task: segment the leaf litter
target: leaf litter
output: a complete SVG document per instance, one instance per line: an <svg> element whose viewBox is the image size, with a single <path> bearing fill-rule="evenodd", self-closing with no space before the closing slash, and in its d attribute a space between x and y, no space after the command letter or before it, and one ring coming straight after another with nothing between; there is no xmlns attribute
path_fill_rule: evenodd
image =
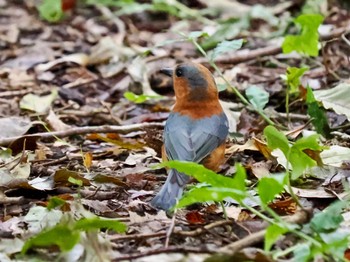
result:
<svg viewBox="0 0 350 262"><path fill-rule="evenodd" d="M0 209L1 261L9 261L19 255L26 241L41 232L49 235L50 229L64 230L75 239L78 235L72 226L77 220L72 217L101 218L117 219L127 225L126 234L121 234L105 225L90 225L85 228L93 229L67 245L77 245L63 256L70 261L97 261L116 260L151 261L155 259L193 261L202 261L220 248L261 230L262 221L246 210L228 201L226 210L211 203L193 206L177 211L175 223L162 212L156 212L148 202L166 179L166 170L152 168L160 162L161 127L145 128L143 123L164 122L173 104L171 81L160 74L159 69L171 66L188 59L206 63L192 44L182 41L172 41L181 38L179 34L191 35L191 31L204 30L210 38L199 38L203 47L210 49L220 42L223 49L219 49L213 57L226 78L252 101L253 108L245 108L225 82L217 81L224 90L219 94L230 121L230 140L227 144L227 160L221 172L229 177L234 171L233 162L240 162L249 172L248 180L252 188L259 180L288 166L281 153L270 152L262 132L267 123L253 110L265 111L279 123L295 133L288 135L295 140L309 131L315 132L308 122L308 113L303 103L303 87L311 86L317 103L326 108L328 121L338 123L332 139L322 141L326 146L321 153L311 152L307 154L314 161L321 158L324 166L306 170L293 186L294 193L319 210L329 205L329 201L347 194L349 150L348 80L350 75L348 58L349 46L347 31L350 13L340 5L335 5L319 30L324 43L321 54L312 60L298 53L282 54L276 43L281 42L286 25L293 22L295 11L313 7L310 0L304 7L294 1L264 1L264 6L253 0L243 3L228 1L213 2L193 1L189 10L177 1L176 9L183 15L173 13L171 5L165 5L165 9L129 13L121 7L118 17L114 12L119 8L93 5L68 5L60 22L49 23L41 19L35 7L38 3L31 0L22 2L2 0L1 4L0 39L0 125L2 129L0 136ZM50 131L68 131L77 127L141 124L139 128L118 135L97 133L46 138L34 135ZM287 82L281 77L289 67L301 67L306 64L311 67L294 88L288 113L284 107ZM270 206L280 215L296 214L296 203L287 195L279 195ZM50 260L57 257L67 246L53 241L52 252L43 251L33 239L32 248L38 258ZM254 245L256 254L244 248L240 254L247 259L256 260L263 258L269 261L270 257L259 249L259 245ZM243 49L231 53L230 40L245 38ZM327 14L327 5L322 3L320 13ZM304 37L308 30L304 29L294 39ZM201 14L210 11L211 21ZM10 144L1 139L15 138ZM344 229L349 218L345 212ZM173 227L173 232L169 236L168 227ZM301 52L310 51L301 45Z"/></svg>

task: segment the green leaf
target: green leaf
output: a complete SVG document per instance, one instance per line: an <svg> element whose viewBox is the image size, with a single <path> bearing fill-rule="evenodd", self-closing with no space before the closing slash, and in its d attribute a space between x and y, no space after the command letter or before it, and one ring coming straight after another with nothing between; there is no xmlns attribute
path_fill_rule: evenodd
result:
<svg viewBox="0 0 350 262"><path fill-rule="evenodd" d="M214 187L225 187L235 189L242 191L246 190L245 189L245 184L246 174L244 168L239 164L236 165L237 172L233 178L229 178L218 174L211 170L206 168L202 165L192 162L180 161L174 160L172 161L164 162L159 166L166 167L175 169L180 172L193 177L197 179L200 183L207 183Z"/></svg>
<svg viewBox="0 0 350 262"><path fill-rule="evenodd" d="M218 92L221 92L227 89L228 87L226 83L217 83L217 86Z"/></svg>
<svg viewBox="0 0 350 262"><path fill-rule="evenodd" d="M293 261L304 262L308 262L311 257L311 253L310 244L308 243L301 243L303 244L298 244L293 253L294 253L294 257Z"/></svg>
<svg viewBox="0 0 350 262"><path fill-rule="evenodd" d="M51 106L52 102L57 98L58 94L57 90L55 89L53 90L52 90L51 94L44 96L40 96L33 94L28 94L23 97L20 102L20 108L23 109L30 110L40 114L45 113L48 111Z"/></svg>
<svg viewBox="0 0 350 262"><path fill-rule="evenodd" d="M278 131L275 127L271 126L267 126L264 130L264 134L267 140L268 147L273 150L279 148L283 152L285 156L288 156L290 149L289 143L288 140L284 134Z"/></svg>
<svg viewBox="0 0 350 262"><path fill-rule="evenodd" d="M0 147L0 161L1 159L3 163L4 162L7 160L11 158L12 154L12 150L9 148L4 148Z"/></svg>
<svg viewBox="0 0 350 262"><path fill-rule="evenodd" d="M203 31L193 31L188 34L188 39L196 39L202 37L207 37L208 35L208 33Z"/></svg>
<svg viewBox="0 0 350 262"><path fill-rule="evenodd" d="M263 110L267 103L268 103L269 97L269 93L267 92L261 87L254 85L252 85L248 87L245 92L247 97L249 101L253 106L253 107L259 111Z"/></svg>
<svg viewBox="0 0 350 262"><path fill-rule="evenodd" d="M218 201L218 202L222 201L226 198L230 197L237 201L237 202L241 202L246 196L245 192L235 189L228 188L226 187L202 187L200 188L195 188L186 193L179 201L177 207L183 207L195 203L210 201Z"/></svg>
<svg viewBox="0 0 350 262"><path fill-rule="evenodd" d="M58 197L54 196L50 198L48 203L47 208L49 210L51 210L57 207L64 205L66 202L66 201Z"/></svg>
<svg viewBox="0 0 350 262"><path fill-rule="evenodd" d="M324 210L323 211L316 214L312 219L310 223L312 229L317 232L329 232L329 231L337 229L342 221L344 220L342 213L343 209L347 206L346 202L342 201L336 201L336 202L332 204Z"/></svg>
<svg viewBox="0 0 350 262"><path fill-rule="evenodd" d="M196 178L199 182L208 184L213 187L208 187L194 188L186 194L183 197L179 202L178 207L182 207L194 203L210 201L221 201L228 197L230 197L240 202L247 197L245 184L246 176L246 171L240 164L236 164L236 172L233 178L231 178L219 175L199 164L191 162L179 161L172 161L164 162L159 166L176 169L178 171Z"/></svg>
<svg viewBox="0 0 350 262"><path fill-rule="evenodd" d="M318 103L314 97L312 89L309 87L307 87L307 96L306 100L308 108L307 111L308 115L312 118L312 123L315 128L317 132L326 138L330 138L330 129L324 110L323 110L319 107Z"/></svg>
<svg viewBox="0 0 350 262"><path fill-rule="evenodd" d="M286 36L282 45L283 53L289 53L293 51L296 51L300 53L312 56L318 56L318 29L319 25L323 22L323 16L318 14L302 14L295 19L294 22L301 25L301 34L296 36L292 35Z"/></svg>
<svg viewBox="0 0 350 262"><path fill-rule="evenodd" d="M41 4L39 5L38 9L41 17L50 22L56 22L60 20L63 17L64 13L61 6L61 0L43 0Z"/></svg>
<svg viewBox="0 0 350 262"><path fill-rule="evenodd" d="M125 232L127 228L125 224L121 222L116 220L106 219L102 219L98 217L95 217L91 218L83 218L77 221L74 227L75 229L83 231L86 231L98 229L110 229L115 231L119 233L123 233Z"/></svg>
<svg viewBox="0 0 350 262"><path fill-rule="evenodd" d="M259 180L258 189L259 196L263 204L266 205L273 200L276 195L279 194L284 191L284 187L286 184L288 178L286 174L285 173L283 174L276 174L268 177L264 177Z"/></svg>
<svg viewBox="0 0 350 262"><path fill-rule="evenodd" d="M293 180L299 178L299 177L306 169L317 165L317 161L305 153L304 150L309 149L315 151L320 151L326 148L320 145L319 146L318 140L319 136L320 135L317 134L306 137L304 137L296 141L291 148L290 154L288 158L287 154L286 157L290 162L293 168L292 177L291 177Z"/></svg>
<svg viewBox="0 0 350 262"><path fill-rule="evenodd" d="M73 177L69 177L68 179L68 183L69 182L80 187L83 186L83 181L79 179L77 179Z"/></svg>
<svg viewBox="0 0 350 262"><path fill-rule="evenodd" d="M271 249L272 245L277 241L279 237L283 235L284 233L288 232L288 229L280 226L276 224L271 224L266 230L264 246L264 250L267 252Z"/></svg>
<svg viewBox="0 0 350 262"><path fill-rule="evenodd" d="M307 67L300 68L294 67L288 67L286 71L286 82L288 86L290 89L290 93L295 93L299 91L300 81L300 79L303 75L308 69Z"/></svg>
<svg viewBox="0 0 350 262"><path fill-rule="evenodd" d="M137 104L143 103L151 99L158 99L162 98L162 96L158 96L144 95L145 94L140 95L136 95L135 93L127 91L127 92L124 93L124 97L128 100Z"/></svg>
<svg viewBox="0 0 350 262"><path fill-rule="evenodd" d="M94 5L111 6L118 6L118 7L127 5L131 5L131 4L135 3L135 0L117 0L119 1L113 0L86 0L86 4Z"/></svg>
<svg viewBox="0 0 350 262"><path fill-rule="evenodd" d="M137 13L139 13L150 10L153 10L153 8L151 4L146 4L134 3L130 3L132 4L128 4L121 6L121 7L116 13L116 15L129 15Z"/></svg>
<svg viewBox="0 0 350 262"><path fill-rule="evenodd" d="M232 52L237 50L241 48L243 44L243 39L237 39L239 40L225 41L224 41L218 44L216 48L210 53L209 57L211 61L213 61L219 56L228 52Z"/></svg>
<svg viewBox="0 0 350 262"><path fill-rule="evenodd" d="M250 26L249 21L248 19L230 19L218 25L217 29L214 34L209 37L210 38L205 39L201 45L205 50L207 50L213 48L219 43L225 40L226 39L232 39L239 35L241 31L241 30L246 29Z"/></svg>
<svg viewBox="0 0 350 262"><path fill-rule="evenodd" d="M57 225L54 227L46 231L40 233L34 237L26 241L22 249L21 253L24 254L32 247L49 247L55 245L59 247L61 251L69 251L79 242L80 238L80 232L73 230L66 225Z"/></svg>
<svg viewBox="0 0 350 262"><path fill-rule="evenodd" d="M337 230L329 233L321 233L319 234L321 238L326 244L324 247L328 254L331 254L333 258L342 258L344 257L344 253L348 247L349 243L349 234L348 232L344 232L343 229L338 228L340 229Z"/></svg>
<svg viewBox="0 0 350 262"><path fill-rule="evenodd" d="M264 134L267 140L268 146L271 149L280 149L283 153L285 157L290 163L292 167L292 179L297 179L306 169L317 165L317 161L313 159L304 152L307 148L314 151L321 151L326 147L319 145L318 141L319 135L316 134L311 136L302 138L298 140L290 147L288 140L284 134L280 132L273 126L269 126L264 129Z"/></svg>
<svg viewBox="0 0 350 262"><path fill-rule="evenodd" d="M350 84L348 83L340 83L340 84L333 88L324 90L320 90L314 91L314 95L317 100L321 102L322 102L324 108L328 109L332 109L338 114L344 114L350 122L350 95L349 97Z"/></svg>

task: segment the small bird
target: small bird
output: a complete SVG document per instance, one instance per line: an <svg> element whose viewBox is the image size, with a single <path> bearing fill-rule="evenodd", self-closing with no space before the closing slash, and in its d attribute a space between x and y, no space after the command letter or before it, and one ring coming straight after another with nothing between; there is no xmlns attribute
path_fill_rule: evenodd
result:
<svg viewBox="0 0 350 262"><path fill-rule="evenodd" d="M199 163L212 170L218 171L220 166L224 161L225 147L225 143L228 133L228 120L219 102L217 86L213 77L209 70L205 67L199 64L191 63L183 63L176 66L175 69L162 69L161 72L165 74L173 77L173 82L176 99L176 102L166 122L163 137L164 143L162 149L162 156L163 160L172 160L189 161ZM159 209L167 210L171 209L182 195L184 187L190 179L190 177L173 169L170 169L165 183L160 191L151 201L151 205Z"/></svg>

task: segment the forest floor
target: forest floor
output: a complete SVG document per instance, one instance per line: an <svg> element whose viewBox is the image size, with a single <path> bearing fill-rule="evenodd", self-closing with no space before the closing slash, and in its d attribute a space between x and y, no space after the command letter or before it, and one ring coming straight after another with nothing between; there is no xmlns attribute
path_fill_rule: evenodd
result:
<svg viewBox="0 0 350 262"><path fill-rule="evenodd" d="M235 172L235 163L241 163L247 172L246 184L256 194L256 184L263 177L284 171L282 162L266 152L264 129L268 124L251 106L245 105L222 79L208 59L199 52L195 44L199 43L207 52L225 40L244 39L243 48L216 56L214 62L230 84L243 94L253 86L264 90L268 100L262 112L286 133L291 142L315 132L314 121L309 114L306 99L307 86L316 91L326 90L343 84L350 88L350 12L346 2L324 1L245 1L180 1L186 5L157 4L120 1L116 7L108 6L114 1L102 1L105 5L78 3L72 8L66 0L64 17L56 22L47 22L38 12L39 1L0 0L0 257L1 261L28 261L32 259L68 261L224 261L223 257L211 257L218 254L229 256L230 261L270 261L291 259L292 253L280 254L264 252L264 237L268 223L234 201L226 201L222 206L212 201L179 209L172 218L148 204L166 180L166 168L154 168L161 160L162 129L175 101L171 79L158 71L185 61L200 62L212 71L220 90L220 98L230 123L230 136L227 142L226 161L219 173L230 178ZM295 223L306 225L314 214L347 195L349 186L344 182L349 175L350 145L349 105L340 99L339 103L345 113L330 109L325 110L328 123L320 139L325 148L322 153L309 154L319 165L323 161L323 167L317 167L292 182L293 190L307 213L301 209L287 191L280 194L268 206L278 214ZM317 56L302 55L295 52L283 53L281 46L285 35L298 33L292 19L311 10L323 15L324 21L319 28L320 50ZM93 217L93 213L102 218L116 219L126 225L126 233L115 233L122 228L103 230L78 230L70 228L78 219ZM22 251L25 241L58 224L68 226L52 235L46 234L44 244L32 241L26 253ZM298 79L296 88L292 93L285 78L289 67L308 68ZM272 246L276 252L290 248L302 241L293 234L287 234ZM342 210L342 232L349 232L349 212ZM259 210L259 203L251 201L248 205ZM290 102L286 111L286 98Z"/></svg>

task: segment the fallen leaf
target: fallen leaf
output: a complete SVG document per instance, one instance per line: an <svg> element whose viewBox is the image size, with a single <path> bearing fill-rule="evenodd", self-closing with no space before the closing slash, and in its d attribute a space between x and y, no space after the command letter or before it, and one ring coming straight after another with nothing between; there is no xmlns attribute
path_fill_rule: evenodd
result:
<svg viewBox="0 0 350 262"><path fill-rule="evenodd" d="M294 194L298 196L298 197L311 198L322 198L320 199L326 198L324 199L331 198L335 198L337 197L333 194L326 192L323 187L319 187L316 189L305 189L294 187L292 187Z"/></svg>
<svg viewBox="0 0 350 262"><path fill-rule="evenodd" d="M47 71L59 64L71 62L82 66L86 66L88 64L89 60L89 56L83 53L75 53L77 54L73 54L67 55L49 62L40 64L35 67L36 74L37 73L39 73Z"/></svg>
<svg viewBox="0 0 350 262"><path fill-rule="evenodd" d="M325 165L328 165L336 167L341 167L341 166L344 161L349 161L350 159L350 148L336 145L334 145L329 147L329 149L326 149L322 152L320 154L322 161Z"/></svg>
<svg viewBox="0 0 350 262"><path fill-rule="evenodd" d="M84 152L83 158L83 162L85 167L89 170L91 168L92 164L93 156L91 152L86 152L85 154Z"/></svg>
<svg viewBox="0 0 350 262"><path fill-rule="evenodd" d="M124 182L118 178L113 176L109 176L100 174L96 174L92 179L94 181L100 183L110 183L127 188L129 187L127 183Z"/></svg>
<svg viewBox="0 0 350 262"><path fill-rule="evenodd" d="M59 118L54 112L54 111L50 109L49 113L46 119L50 126L53 132L54 131L65 131L72 128L68 125L63 122Z"/></svg>
<svg viewBox="0 0 350 262"><path fill-rule="evenodd" d="M262 161L254 163L250 166L252 171L252 172L256 178L260 179L263 177L269 176L270 175L270 171L269 171L272 165L272 162L270 161Z"/></svg>
<svg viewBox="0 0 350 262"><path fill-rule="evenodd" d="M255 143L255 138L254 138L246 141L245 144L241 145L239 144L235 144L233 145L224 152L227 154L231 154L239 152L244 152L245 150L258 151L259 151L258 148ZM266 147L267 147L266 143L265 146Z"/></svg>
<svg viewBox="0 0 350 262"><path fill-rule="evenodd" d="M150 191L140 190L141 191L133 190L128 190L129 194L130 192L131 194L130 198L133 199L145 196L152 195L153 195L154 191Z"/></svg>
<svg viewBox="0 0 350 262"><path fill-rule="evenodd" d="M1 127L0 138L14 137L22 135L26 133L31 128L33 124L29 119L22 117L13 116L13 117L0 118L0 125Z"/></svg>
<svg viewBox="0 0 350 262"><path fill-rule="evenodd" d="M38 190L52 190L54 185L54 181L53 181L52 177L36 177L28 182L29 185Z"/></svg>
<svg viewBox="0 0 350 262"><path fill-rule="evenodd" d="M205 222L205 221L202 215L197 211L191 211L189 212L185 215L186 219L189 224L196 224L196 225L200 224L204 224Z"/></svg>
<svg viewBox="0 0 350 262"><path fill-rule="evenodd" d="M40 114L45 113L48 111L51 106L52 102L57 98L58 94L56 89L53 89L50 95L40 96L33 94L28 94L23 97L20 102L20 108L23 109L30 110Z"/></svg>
<svg viewBox="0 0 350 262"><path fill-rule="evenodd" d="M60 169L55 172L54 177L55 186L72 186L73 184L67 180L71 177L75 179L76 180L81 180L84 186L88 186L91 185L90 181L87 179L81 176L78 172L72 171L65 169Z"/></svg>
<svg viewBox="0 0 350 262"><path fill-rule="evenodd" d="M314 95L317 100L321 102L326 109L332 109L338 114L342 114L346 115L348 120L350 120L350 96L348 95L350 87L350 83L342 83L331 89L322 90L318 90L314 91Z"/></svg>

